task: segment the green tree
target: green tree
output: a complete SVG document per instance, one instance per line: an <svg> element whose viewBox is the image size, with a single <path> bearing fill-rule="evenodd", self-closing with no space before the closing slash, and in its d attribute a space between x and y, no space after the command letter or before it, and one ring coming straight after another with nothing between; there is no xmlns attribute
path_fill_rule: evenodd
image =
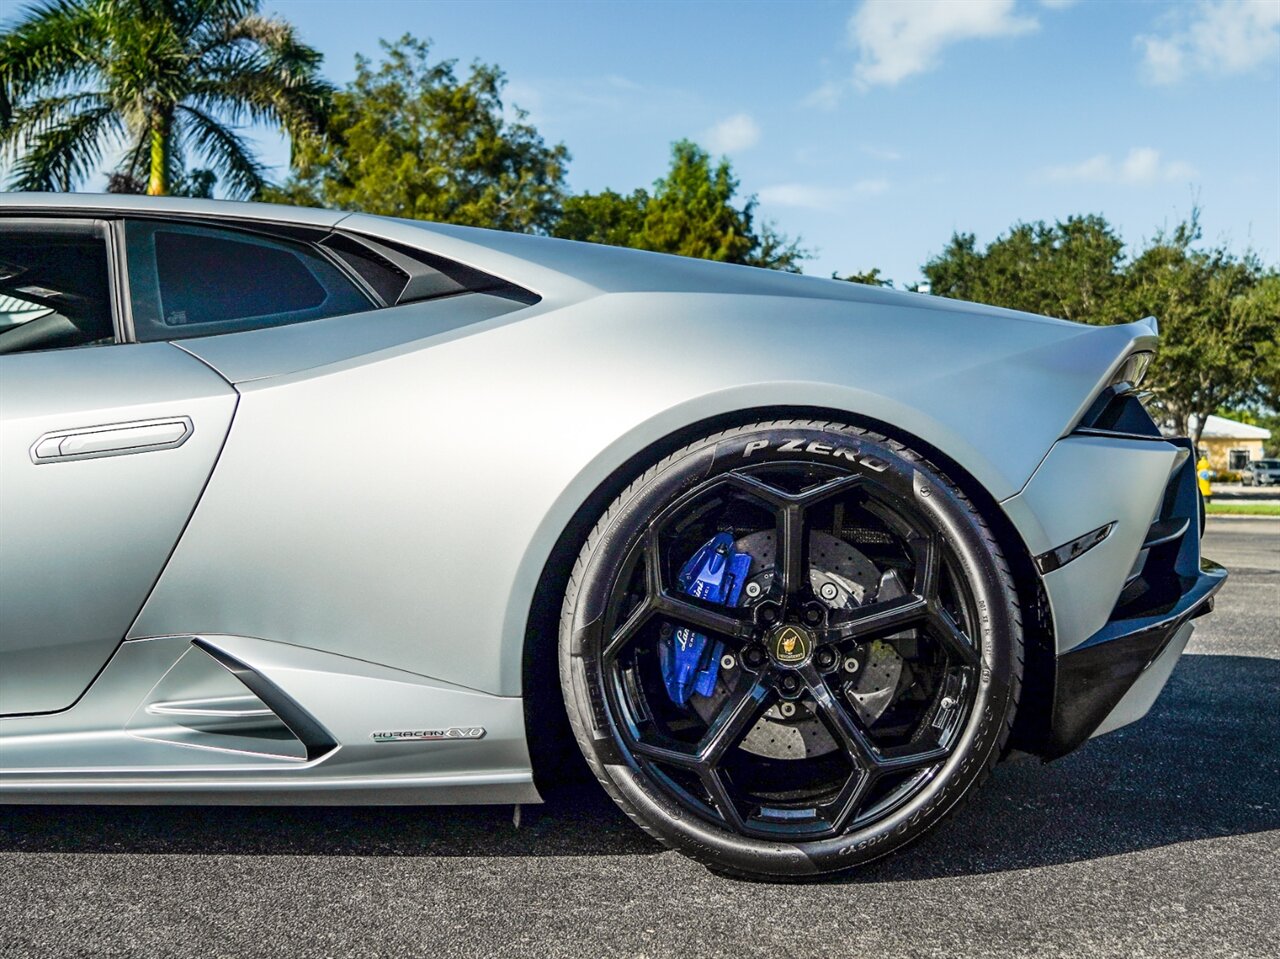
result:
<svg viewBox="0 0 1280 959"><path fill-rule="evenodd" d="M1188 426L1197 445L1207 416L1224 407L1262 404L1275 399L1267 384L1267 352L1280 334L1280 297L1276 296L1277 273L1266 270L1252 252L1238 257L1222 244L1204 250L1195 246L1202 236L1196 213L1171 231L1160 232L1127 267L1128 290L1123 298L1130 318L1153 314L1160 322L1161 342L1147 383L1155 392L1160 405L1177 424Z"/></svg>
<svg viewBox="0 0 1280 959"><path fill-rule="evenodd" d="M1120 321L1121 293L1125 286L1123 241L1105 219L1096 215L1072 217L1049 226L1046 222L1020 223L980 251L973 234L954 234L943 252L922 267L933 294L991 304L1084 322L1107 323Z"/></svg>
<svg viewBox="0 0 1280 959"><path fill-rule="evenodd" d="M757 227L754 196L738 207L734 202L740 184L726 158L714 164L708 152L684 139L674 144L671 165L666 176L656 182L651 193L640 188L625 196L609 189L597 194L583 194L566 201L564 215L552 231L556 236L799 273L800 264L809 254L766 222Z"/></svg>
<svg viewBox="0 0 1280 959"><path fill-rule="evenodd" d="M454 61L430 62L430 43L406 35L394 44L381 43L385 58L376 67L365 57L357 57L355 81L335 95L324 142L307 145L304 170L273 195L289 202L523 232L546 232L559 217L569 152L562 144L548 147L522 111L503 109L504 74L496 67L475 62L464 79L457 78Z"/></svg>
<svg viewBox="0 0 1280 959"><path fill-rule="evenodd" d="M1158 406L1179 429L1191 428L1197 443L1206 417L1220 408L1244 406L1274 410L1280 398L1280 344L1280 279L1250 252L1238 257L1223 245L1202 249L1196 211L1173 230L1159 233L1129 260L1118 233L1100 216L1073 217L1050 226L1043 223L1019 224L981 250L972 234L954 234L944 251L922 268L933 293L1095 324L1128 322L1153 314L1160 323L1161 343L1145 384L1155 392Z"/></svg>
<svg viewBox="0 0 1280 959"><path fill-rule="evenodd" d="M1252 321L1271 331L1269 337L1265 335L1255 345L1255 363L1258 379L1258 408L1277 425L1264 424L1273 429L1272 449L1280 451L1280 273L1273 270L1265 275L1249 293L1238 309Z"/></svg>
<svg viewBox="0 0 1280 959"><path fill-rule="evenodd" d="M893 280L882 276L878 267L866 271L858 272L842 276L835 272L832 273L832 279L837 279L849 282L878 287L892 288Z"/></svg>
<svg viewBox="0 0 1280 959"><path fill-rule="evenodd" d="M571 196L564 201L562 215L551 232L557 237L616 246L634 246L633 241L642 234L650 199L649 192L640 187L627 196L608 189L596 194L588 193Z"/></svg>
<svg viewBox="0 0 1280 959"><path fill-rule="evenodd" d="M322 55L301 43L288 23L260 16L258 0L45 0L32 6L0 36L0 147L13 162L10 186L19 190L71 190L97 169L106 151L124 147L118 182L143 183L148 194L165 195L184 177L187 160L195 156L220 179L230 196L256 196L266 186L262 166L235 127L244 122L277 125L297 146L317 132L331 88L317 76Z"/></svg>

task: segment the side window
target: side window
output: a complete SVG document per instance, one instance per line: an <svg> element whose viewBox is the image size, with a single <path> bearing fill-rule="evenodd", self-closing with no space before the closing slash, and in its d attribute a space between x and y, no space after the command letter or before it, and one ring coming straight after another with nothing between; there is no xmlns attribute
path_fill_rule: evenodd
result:
<svg viewBox="0 0 1280 959"><path fill-rule="evenodd" d="M129 221L126 228L128 268L136 338L141 341L165 340L285 325L372 309L375 304L325 255L305 244L252 233L180 224Z"/></svg>
<svg viewBox="0 0 1280 959"><path fill-rule="evenodd" d="M114 343L106 228L101 221L22 218L4 218L0 220L0 354Z"/></svg>

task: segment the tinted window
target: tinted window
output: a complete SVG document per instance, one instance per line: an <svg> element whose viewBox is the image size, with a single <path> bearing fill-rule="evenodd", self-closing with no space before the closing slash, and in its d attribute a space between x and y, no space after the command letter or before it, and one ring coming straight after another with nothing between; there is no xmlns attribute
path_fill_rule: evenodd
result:
<svg viewBox="0 0 1280 959"><path fill-rule="evenodd" d="M114 342L106 241L103 224L92 221L56 220L0 219L0 354Z"/></svg>
<svg viewBox="0 0 1280 959"><path fill-rule="evenodd" d="M374 305L339 268L318 251L302 243L251 234L169 224L131 223L129 229L129 267L136 333L139 340L169 339L282 325L366 310Z"/></svg>

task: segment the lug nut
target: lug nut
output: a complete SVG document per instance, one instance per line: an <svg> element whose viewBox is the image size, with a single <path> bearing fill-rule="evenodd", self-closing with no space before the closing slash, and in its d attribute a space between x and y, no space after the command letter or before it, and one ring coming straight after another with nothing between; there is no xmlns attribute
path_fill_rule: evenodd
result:
<svg viewBox="0 0 1280 959"><path fill-rule="evenodd" d="M752 582L746 583L745 592L748 597L753 599L759 597L763 592L761 585L757 582Z"/></svg>
<svg viewBox="0 0 1280 959"><path fill-rule="evenodd" d="M820 610L815 607L810 607L805 610L804 617L805 621L810 625L816 625L820 623L822 618L822 614Z"/></svg>
<svg viewBox="0 0 1280 959"><path fill-rule="evenodd" d="M795 693L799 688L799 680L793 675L787 675L782 679L781 686L784 692L789 693Z"/></svg>
<svg viewBox="0 0 1280 959"><path fill-rule="evenodd" d="M780 704L780 713L785 718L790 718L794 716L796 712L796 707L794 703L787 702Z"/></svg>
<svg viewBox="0 0 1280 959"><path fill-rule="evenodd" d="M859 668L858 660L854 657L851 656L846 658L843 663L843 668L845 672L852 673L856 673Z"/></svg>
<svg viewBox="0 0 1280 959"><path fill-rule="evenodd" d="M765 623L773 623L776 619L776 612L772 606L766 606L761 611L761 617Z"/></svg>
<svg viewBox="0 0 1280 959"><path fill-rule="evenodd" d="M720 666L725 670L731 670L735 668L736 664L736 658L731 654L725 653L720 660Z"/></svg>
<svg viewBox="0 0 1280 959"><path fill-rule="evenodd" d="M836 599L839 591L835 584L828 582L821 587L820 594L823 599L828 601L832 601Z"/></svg>
<svg viewBox="0 0 1280 959"><path fill-rule="evenodd" d="M829 669L836 664L836 655L834 651L829 648L823 648L818 650L816 657L816 661L819 667L824 670Z"/></svg>
<svg viewBox="0 0 1280 959"><path fill-rule="evenodd" d="M744 658L747 665L752 668L757 668L764 663L766 656L764 650L757 646L752 646L745 651Z"/></svg>

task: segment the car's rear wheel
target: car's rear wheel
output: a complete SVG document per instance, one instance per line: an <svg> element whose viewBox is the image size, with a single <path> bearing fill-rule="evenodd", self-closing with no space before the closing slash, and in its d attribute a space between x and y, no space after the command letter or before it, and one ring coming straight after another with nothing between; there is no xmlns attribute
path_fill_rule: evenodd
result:
<svg viewBox="0 0 1280 959"><path fill-rule="evenodd" d="M941 472L905 446L861 429L832 423L783 421L756 424L707 437L668 457L639 476L604 513L580 553L565 594L560 631L561 680L574 732L593 771L621 808L658 839L726 873L790 879L849 868L897 849L933 826L984 778L999 756L1013 720L1021 675L1022 639L1015 591L1000 548L972 504Z"/></svg>

